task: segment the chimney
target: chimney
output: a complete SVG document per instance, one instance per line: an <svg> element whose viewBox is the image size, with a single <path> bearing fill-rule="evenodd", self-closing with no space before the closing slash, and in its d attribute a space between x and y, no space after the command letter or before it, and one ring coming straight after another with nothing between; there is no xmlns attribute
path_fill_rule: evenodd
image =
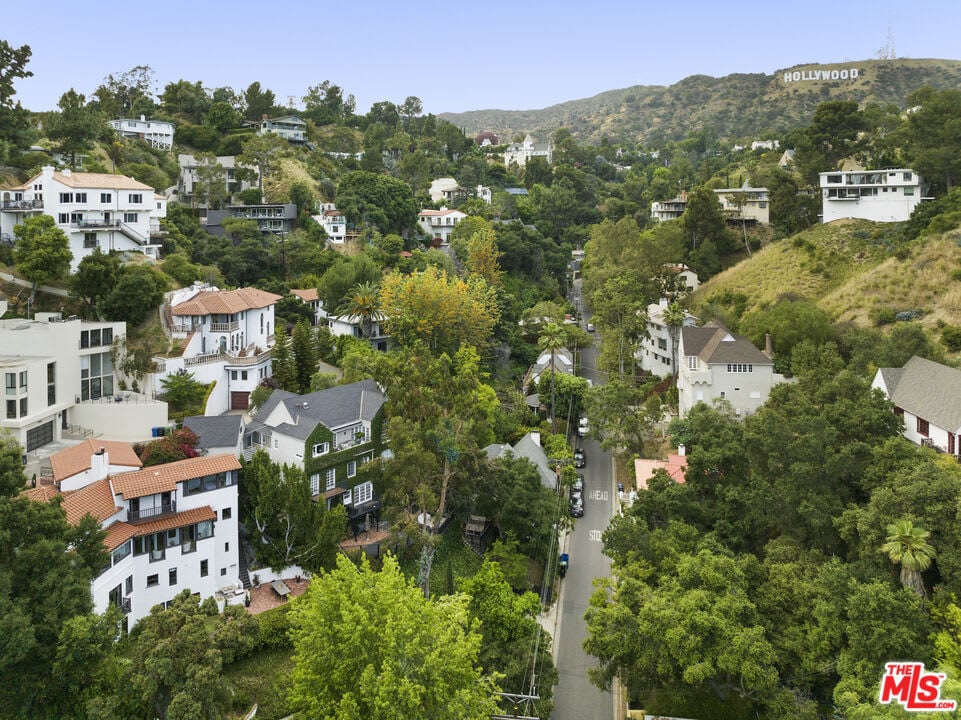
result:
<svg viewBox="0 0 961 720"><path fill-rule="evenodd" d="M678 455L682 457L686 456L686 448L684 444L679 444L678 447Z"/></svg>
<svg viewBox="0 0 961 720"><path fill-rule="evenodd" d="M769 358L771 358L773 354L772 341L770 333L765 333L765 347L764 354Z"/></svg>
<svg viewBox="0 0 961 720"><path fill-rule="evenodd" d="M262 121L266 121L268 119L268 115L266 114L262 114Z"/></svg>
<svg viewBox="0 0 961 720"><path fill-rule="evenodd" d="M64 168L61 172L64 177L70 177L71 175L71 169L69 168Z"/></svg>
<svg viewBox="0 0 961 720"><path fill-rule="evenodd" d="M90 481L95 482L106 478L109 470L109 457L105 448L102 447L91 456L91 467L90 471L91 475Z"/></svg>
<svg viewBox="0 0 961 720"><path fill-rule="evenodd" d="M145 115L140 115L140 120L141 122L145 122Z"/></svg>
<svg viewBox="0 0 961 720"><path fill-rule="evenodd" d="M530 434L532 439L536 445L541 446L541 433L538 431L531 431Z"/></svg>

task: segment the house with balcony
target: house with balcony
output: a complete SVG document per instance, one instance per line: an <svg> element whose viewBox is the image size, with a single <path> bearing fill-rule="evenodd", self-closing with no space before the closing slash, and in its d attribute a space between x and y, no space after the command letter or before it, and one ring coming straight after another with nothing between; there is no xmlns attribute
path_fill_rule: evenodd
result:
<svg viewBox="0 0 961 720"><path fill-rule="evenodd" d="M679 219L683 214L686 208L687 200L687 191L682 191L678 196L669 200L651 202L651 217L654 221L663 222Z"/></svg>
<svg viewBox="0 0 961 720"><path fill-rule="evenodd" d="M911 169L898 168L894 169L821 172L818 176L822 195L822 219L825 223L840 219L851 218L863 219L879 222L893 222L906 221L923 198L923 182L921 177Z"/></svg>
<svg viewBox="0 0 961 720"><path fill-rule="evenodd" d="M914 355L902 368L879 368L872 383L872 388L879 389L894 404L894 411L903 421L903 436L915 444L934 448L957 458L961 457L961 371Z"/></svg>
<svg viewBox="0 0 961 720"><path fill-rule="evenodd" d="M275 134L293 143L307 143L307 122L295 115L269 118L265 115L258 121L246 121L243 125L257 127L257 135Z"/></svg>
<svg viewBox="0 0 961 720"><path fill-rule="evenodd" d="M321 210L320 214L312 216L315 221L322 226L327 237L328 242L336 246L343 246L350 238L357 236L356 232L348 230L346 217L341 211L337 210L333 203L325 203L321 205Z"/></svg>
<svg viewBox="0 0 961 720"><path fill-rule="evenodd" d="M228 218L236 218L256 221L259 229L263 234L286 235L296 227L297 217L297 208L295 204L289 203L278 203L272 204L266 203L255 205L231 205L221 210L208 210L205 221L205 228L209 233L223 237L226 233L222 222Z"/></svg>
<svg viewBox="0 0 961 720"><path fill-rule="evenodd" d="M548 164L552 164L553 148L553 143L549 140L543 143L535 142L531 135L527 134L522 142L509 145L504 152L504 159L505 167L510 168L513 164L520 168L524 167L529 159L535 157L543 157Z"/></svg>
<svg viewBox="0 0 961 720"><path fill-rule="evenodd" d="M432 203L451 203L472 195L482 200L487 204L492 204L492 188L478 184L473 192L460 186L454 178L448 177L434 179L428 191Z"/></svg>
<svg viewBox="0 0 961 720"><path fill-rule="evenodd" d="M224 190L228 199L235 193L258 187L259 171L257 167L238 164L235 156L217 156L214 163L223 168ZM177 188L177 195L180 202L195 206L195 186L201 181L198 174L198 168L204 167L195 156L188 154L178 154L179 173Z"/></svg>
<svg viewBox="0 0 961 720"><path fill-rule="evenodd" d="M0 432L7 431L30 453L61 439L64 432L89 432L112 439L134 442L150 439L152 428L168 424L167 405L137 393L119 389L119 379L113 364L112 345L125 336L126 323L84 321L75 317L64 320L59 313L37 313L34 319L0 319L0 374L4 379L4 411L0 418Z"/></svg>
<svg viewBox="0 0 961 720"><path fill-rule="evenodd" d="M383 435L384 396L375 381L369 379L303 395L275 390L251 419L244 434L244 456L248 458L259 449L265 450L274 462L302 467L310 479L314 501L325 503L328 509L336 505L345 505L351 529L362 530L377 522L380 507L371 482L358 474L365 464L382 458L388 452Z"/></svg>
<svg viewBox="0 0 961 720"><path fill-rule="evenodd" d="M154 392L163 393L162 379L181 372L193 373L196 380L205 383L216 383L208 399L205 415L218 415L230 409L244 409L248 407L250 394L262 380L272 374L270 355L274 340L274 306L281 296L254 288L225 291L199 284L174 292L163 310L169 334L183 348L177 356L155 358L155 371L152 376Z"/></svg>
<svg viewBox="0 0 961 720"><path fill-rule="evenodd" d="M142 140L155 149L172 150L175 130L173 123L155 120L147 120L143 114L139 119L125 118L107 121L108 125L118 132L121 137Z"/></svg>
<svg viewBox="0 0 961 720"><path fill-rule="evenodd" d="M674 352L675 334L665 320L664 316L669 304L668 298L663 298L657 303L648 305L647 312L647 334L642 338L640 347L635 356L642 370L660 377L665 377L676 374L677 370L674 365ZM685 310L682 325L687 327L696 326L697 319ZM680 335L680 328L677 328L676 335Z"/></svg>
<svg viewBox="0 0 961 720"><path fill-rule="evenodd" d="M435 246L449 246L451 235L456 225L468 215L458 210L442 208L440 210L424 209L418 215L418 223L423 233L427 235Z"/></svg>
<svg viewBox="0 0 961 720"><path fill-rule="evenodd" d="M375 350L382 351L388 351L390 340L387 327L387 319L382 316L377 316L366 322L360 316L350 315L327 315L326 321L332 335L336 337L348 335L360 339L367 339Z"/></svg>
<svg viewBox="0 0 961 720"><path fill-rule="evenodd" d="M72 478L83 477L84 484L72 490L43 484L25 493L34 500L47 501L60 496L68 523L75 525L90 514L106 532L105 545L110 557L109 563L91 583L94 612L101 613L113 604L123 611L125 631L130 629L156 605L170 601L185 588L205 599L231 588L240 588L243 582L239 556L238 511L238 457L230 455L199 457L127 472L116 472L117 467L105 445L92 453L84 473L74 472Z"/></svg>
<svg viewBox="0 0 961 720"><path fill-rule="evenodd" d="M166 199L158 199L152 188L132 178L122 175L76 172L66 169L58 171L51 166L43 166L41 173L22 185L14 188L0 189L0 236L13 238L13 228L29 218L42 214L49 215L67 235L72 256L71 272L75 271L81 260L97 248L106 253L114 250L138 252L155 259L159 257L160 219L166 216Z"/></svg>
<svg viewBox="0 0 961 720"><path fill-rule="evenodd" d="M726 220L756 224L769 225L769 200L767 188L752 188L746 181L741 188L714 189L714 192L721 206L723 214Z"/></svg>
<svg viewBox="0 0 961 720"><path fill-rule="evenodd" d="M699 402L711 404L716 400L726 400L738 417L744 417L752 413L765 403L773 386L786 380L783 376L774 372L774 363L769 355L760 351L746 338L735 335L719 324L711 322L701 327L682 327L678 352L679 362L677 385L679 393L678 404L679 415L682 419Z"/></svg>

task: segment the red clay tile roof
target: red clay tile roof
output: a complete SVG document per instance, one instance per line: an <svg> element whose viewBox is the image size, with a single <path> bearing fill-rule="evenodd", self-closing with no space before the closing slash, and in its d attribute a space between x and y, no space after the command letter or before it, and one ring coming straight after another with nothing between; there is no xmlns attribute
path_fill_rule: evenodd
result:
<svg viewBox="0 0 961 720"><path fill-rule="evenodd" d="M72 447L57 452L49 456L54 479L58 482L91 468L91 456L103 448L107 451L110 463L116 465L142 468L142 463L130 444L116 441L87 439Z"/></svg>
<svg viewBox="0 0 961 720"><path fill-rule="evenodd" d="M166 492L175 491L177 483L190 479L232 470L239 470L241 466L237 457L227 454L193 458L146 468L142 470L110 476L115 492L122 494L125 500Z"/></svg>
<svg viewBox="0 0 961 720"><path fill-rule="evenodd" d="M49 502L54 498L59 496L60 492L54 487L50 485L42 485L25 490L22 494L34 502Z"/></svg>
<svg viewBox="0 0 961 720"><path fill-rule="evenodd" d="M173 307L172 314L176 316L204 316L214 314L233 314L244 310L264 308L272 305L281 299L280 295L260 290L256 288L245 287L229 291L201 291L188 300Z"/></svg>
<svg viewBox="0 0 961 720"><path fill-rule="evenodd" d="M65 494L63 504L67 521L76 526L85 515L90 514L97 520L101 522L120 510L116 505L109 481L105 479L93 483L77 491Z"/></svg>
<svg viewBox="0 0 961 720"><path fill-rule="evenodd" d="M290 289L290 293L301 299L302 301L307 302L315 301L319 300L318 292L317 288L312 288L308 289Z"/></svg>
<svg viewBox="0 0 961 720"><path fill-rule="evenodd" d="M106 535L104 540L104 544L108 551L113 551L125 542L136 535L139 528L121 521L116 521L106 531Z"/></svg>
<svg viewBox="0 0 961 720"><path fill-rule="evenodd" d="M201 522L202 521L216 519L216 513L209 505L162 517L134 526L134 535L140 537Z"/></svg>

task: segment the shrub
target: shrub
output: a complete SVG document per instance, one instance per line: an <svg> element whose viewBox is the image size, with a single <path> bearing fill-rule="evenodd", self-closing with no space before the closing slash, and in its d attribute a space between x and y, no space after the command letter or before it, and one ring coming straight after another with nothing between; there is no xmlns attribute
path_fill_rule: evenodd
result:
<svg viewBox="0 0 961 720"><path fill-rule="evenodd" d="M941 334L941 339L944 344L950 351L955 352L961 351L961 327L947 325L943 328Z"/></svg>
<svg viewBox="0 0 961 720"><path fill-rule="evenodd" d="M259 647L263 649L272 649L287 648L291 646L291 642L287 635L290 625L288 614L290 605L286 604L261 613L257 616L259 623Z"/></svg>
<svg viewBox="0 0 961 720"><path fill-rule="evenodd" d="M875 308L870 311L870 316L873 322L877 325L891 324L895 322L897 312L894 308L884 307L882 308Z"/></svg>

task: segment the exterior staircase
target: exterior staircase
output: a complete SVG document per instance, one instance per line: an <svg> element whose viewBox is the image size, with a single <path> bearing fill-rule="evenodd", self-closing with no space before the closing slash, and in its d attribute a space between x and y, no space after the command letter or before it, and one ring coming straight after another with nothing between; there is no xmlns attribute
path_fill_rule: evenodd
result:
<svg viewBox="0 0 961 720"><path fill-rule="evenodd" d="M239 559L238 572L239 577L244 589L250 589L252 585L250 578L245 546L239 528L238 529L238 555Z"/></svg>

